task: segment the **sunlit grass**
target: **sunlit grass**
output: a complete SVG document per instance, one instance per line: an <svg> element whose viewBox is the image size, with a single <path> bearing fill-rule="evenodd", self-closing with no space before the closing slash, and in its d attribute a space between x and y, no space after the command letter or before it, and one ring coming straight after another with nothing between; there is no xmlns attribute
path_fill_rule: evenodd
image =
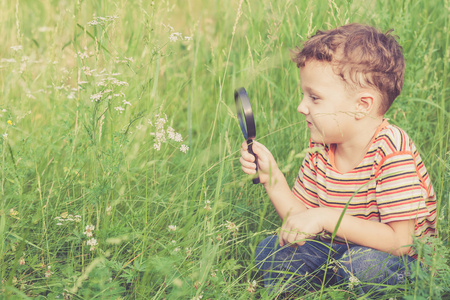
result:
<svg viewBox="0 0 450 300"><path fill-rule="evenodd" d="M257 138L271 150L289 181L293 182L302 160L302 151L308 146L308 131L296 109L300 95L298 70L290 60L289 51L318 29L325 29L351 22L365 22L385 30L393 28L404 50L407 66L404 90L387 115L393 123L405 129L415 142L431 176L439 201L439 240L436 245L422 250L433 271L429 273L417 273L417 282L388 293L392 296L435 297L448 292L450 278L446 250L449 235L450 109L448 78L449 51L448 16L449 2L444 0L404 2L381 0L367 3L342 1L103 1L4 1L0 12L2 41L0 48L0 144L1 166L0 259L1 293L12 298L29 297L79 299L105 298L174 299L272 299L263 288L253 264L254 251L259 241L276 230L281 224L262 187L252 185L251 180L242 174L238 161L241 134L234 113L233 90L241 85L247 88L256 116ZM310 298L346 299L355 295L341 286L305 295ZM87 237L86 226L95 226L92 237ZM93 238L99 243L93 246L86 243Z"/></svg>

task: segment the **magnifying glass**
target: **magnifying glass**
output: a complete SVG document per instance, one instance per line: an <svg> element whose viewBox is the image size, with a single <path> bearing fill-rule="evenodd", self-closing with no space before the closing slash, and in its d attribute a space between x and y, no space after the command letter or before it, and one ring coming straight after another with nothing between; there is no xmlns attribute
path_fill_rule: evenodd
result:
<svg viewBox="0 0 450 300"><path fill-rule="evenodd" d="M241 130L247 142L248 148L248 152L255 156L255 161L256 165L257 165L257 158L252 149L252 143L256 136L256 130L254 118L249 98L245 89L246 88L241 87L235 91L234 95L237 113L238 118ZM260 183L259 177L256 177L252 179L254 185ZM258 170L256 166L256 171Z"/></svg>

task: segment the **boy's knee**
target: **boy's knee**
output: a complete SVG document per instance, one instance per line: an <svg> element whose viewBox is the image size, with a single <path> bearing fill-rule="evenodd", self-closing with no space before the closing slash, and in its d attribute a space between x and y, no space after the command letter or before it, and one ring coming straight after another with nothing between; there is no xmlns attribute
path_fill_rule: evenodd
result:
<svg viewBox="0 0 450 300"><path fill-rule="evenodd" d="M364 247L355 247L345 252L337 262L337 273L339 280L360 281L365 282L394 284L403 282L406 274L407 277L409 268L407 263L403 263L403 259L400 257L394 256L387 253Z"/></svg>
<svg viewBox="0 0 450 300"><path fill-rule="evenodd" d="M255 254L255 259L257 263L260 262L265 259L272 254L277 249L278 243L278 237L276 236L268 236L262 241L258 244Z"/></svg>

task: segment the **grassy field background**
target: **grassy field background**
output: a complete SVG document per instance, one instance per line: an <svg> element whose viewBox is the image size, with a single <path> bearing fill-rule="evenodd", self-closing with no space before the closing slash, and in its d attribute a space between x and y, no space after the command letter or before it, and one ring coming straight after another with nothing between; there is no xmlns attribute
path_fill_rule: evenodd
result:
<svg viewBox="0 0 450 300"><path fill-rule="evenodd" d="M431 176L439 201L439 238L421 252L431 267L429 272L416 272L414 283L386 289L386 298L438 299L449 292L450 276L448 259L450 174L449 22L450 4L448 0L306 1L272 0L220 1L189 0L179 1L98 0L58 1L2 0L0 14L0 135L1 174L0 191L0 256L1 298L79 299L274 299L263 288L253 262L254 251L259 241L276 231L280 222L262 186L256 186L241 172L238 160L242 138L235 114L233 94L235 88L245 86L253 103L259 140L271 150L289 182L293 182L308 144L308 131L303 118L296 110L300 97L298 68L290 61L290 51L318 29L327 29L353 22L367 23L383 30L393 29L403 47L407 66L403 92L386 115L391 122L405 129L416 143ZM298 294L307 299L352 299L357 297L348 286L335 286Z"/></svg>

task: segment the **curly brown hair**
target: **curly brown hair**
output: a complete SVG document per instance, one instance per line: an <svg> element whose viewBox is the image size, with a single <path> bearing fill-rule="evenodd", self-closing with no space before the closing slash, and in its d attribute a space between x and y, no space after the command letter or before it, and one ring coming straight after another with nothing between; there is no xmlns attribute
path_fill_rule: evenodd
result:
<svg viewBox="0 0 450 300"><path fill-rule="evenodd" d="M297 47L292 52L292 59L300 69L310 60L329 62L332 64L335 73L341 77L348 85L364 87L369 86L375 88L381 95L382 102L380 106L380 113L384 114L392 104L394 100L400 93L403 86L405 65L402 48L397 41L395 36L391 35L392 29L384 34L371 26L353 23L325 31L318 31L304 43L302 48Z"/></svg>

